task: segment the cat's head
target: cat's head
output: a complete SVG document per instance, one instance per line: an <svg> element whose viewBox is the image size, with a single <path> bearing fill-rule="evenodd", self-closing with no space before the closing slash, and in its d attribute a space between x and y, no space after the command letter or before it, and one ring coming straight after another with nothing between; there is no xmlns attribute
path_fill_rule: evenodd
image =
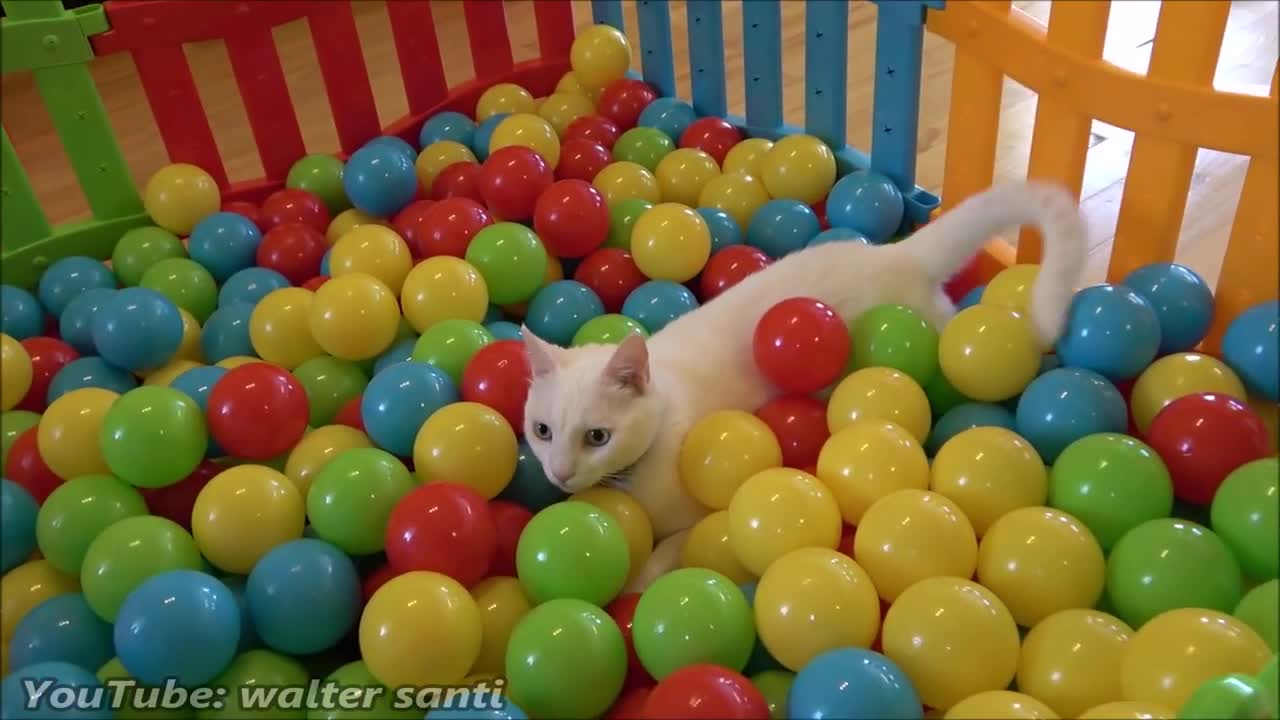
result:
<svg viewBox="0 0 1280 720"><path fill-rule="evenodd" d="M525 438L550 481L565 492L576 493L626 472L651 446L657 437L663 409L661 399L652 386L646 340L634 334L615 346L595 345L566 349L547 343L524 327L523 335L532 375L524 417Z"/></svg>

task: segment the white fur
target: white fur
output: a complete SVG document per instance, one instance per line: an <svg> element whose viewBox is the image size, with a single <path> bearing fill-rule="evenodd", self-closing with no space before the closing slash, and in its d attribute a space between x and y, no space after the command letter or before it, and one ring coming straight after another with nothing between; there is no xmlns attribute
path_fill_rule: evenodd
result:
<svg viewBox="0 0 1280 720"><path fill-rule="evenodd" d="M1032 294L1029 318L1046 347L1059 335L1085 259L1086 229L1073 195L1058 186L1037 182L1000 185L969 198L899 243L877 247L849 242L823 244L786 256L694 311L676 319L646 342L637 335L618 346L595 345L571 349L555 347L523 330L534 374L526 407L525 435L552 482L568 492L579 492L599 483L615 485L632 495L648 513L661 549L651 561L668 567L645 569L648 580L677 563L683 532L709 512L686 493L678 473L679 450L685 434L697 420L714 411L730 409L753 411L778 393L756 368L751 351L753 331L760 317L776 303L794 296L814 297L832 307L848 323L868 308L885 302L912 306L940 330L956 310L940 287L998 232L1025 224L1036 226L1044 237L1045 257ZM589 447L582 439L590 428L607 428L613 436L603 447ZM539 441L532 429L540 421L553 429L551 442Z"/></svg>

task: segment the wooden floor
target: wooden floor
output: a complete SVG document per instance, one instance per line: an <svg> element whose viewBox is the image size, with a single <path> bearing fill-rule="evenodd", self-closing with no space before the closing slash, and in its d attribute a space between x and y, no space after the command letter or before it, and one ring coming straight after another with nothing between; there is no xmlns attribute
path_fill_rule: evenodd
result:
<svg viewBox="0 0 1280 720"><path fill-rule="evenodd" d="M84 217L89 213L28 72L3 78L3 122L43 205L55 222ZM1212 280L1216 279L1247 160L1238 156L1203 150L1199 157L1179 250L1179 258ZM186 48L227 170L233 180L259 177L262 172L222 43L204 43ZM1266 95L1278 54L1277 27L1280 5L1276 0L1234 1L1215 82L1217 88ZM124 54L96 59L92 72L138 185L166 159L131 60ZM1102 279L1132 142L1131 132L1095 122L1082 199L1096 238L1089 280ZM309 153L333 151L338 144L305 24L300 22L277 28L275 33ZM953 55L948 42L929 34L925 42L917 183L935 193L941 189ZM383 1L366 0L357 3L357 18L381 118L385 124L405 114L407 107ZM856 1L849 20L849 139L854 146L867 148L871 114L875 5ZM1126 0L1113 3L1105 58L1132 70L1145 72L1160 4L1153 0ZM1004 96L997 175L1003 179L1025 175L1036 95L1009 81ZM783 3L785 112L788 122L803 123L803 2ZM433 3L449 81L453 84L471 77L470 57L459 3L439 0ZM731 112L743 112L741 13L736 3L725 4L726 49ZM532 57L537 49L531 1L506 3L516 61ZM672 0L673 30L680 95L690 96L683 2ZM1048 0L1017 0L1016 7L1044 21L1049 16ZM574 7L578 25L590 24L589 2L581 1ZM629 29L635 27L634 5L626 8Z"/></svg>

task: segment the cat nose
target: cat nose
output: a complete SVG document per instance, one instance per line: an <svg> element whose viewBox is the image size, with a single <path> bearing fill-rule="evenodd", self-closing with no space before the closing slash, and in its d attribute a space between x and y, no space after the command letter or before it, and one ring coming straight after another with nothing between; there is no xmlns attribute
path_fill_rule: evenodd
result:
<svg viewBox="0 0 1280 720"><path fill-rule="evenodd" d="M572 466L558 465L553 465L550 469L551 479L559 483L565 483L574 475Z"/></svg>

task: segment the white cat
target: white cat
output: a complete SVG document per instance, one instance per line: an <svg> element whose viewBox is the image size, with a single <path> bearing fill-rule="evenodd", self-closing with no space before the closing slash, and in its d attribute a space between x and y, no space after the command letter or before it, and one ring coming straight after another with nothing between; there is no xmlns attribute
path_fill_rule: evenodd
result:
<svg viewBox="0 0 1280 720"><path fill-rule="evenodd" d="M878 303L897 303L913 307L940 330L956 310L940 287L997 233L1025 224L1036 226L1044 237L1045 255L1031 298L1030 320L1046 347L1059 335L1086 256L1086 227L1073 196L1060 186L1035 181L998 186L969 198L898 243L876 247L850 242L825 243L784 257L697 309L677 319L646 340L635 334L618 345L596 345L564 349L523 331L533 375L525 412L525 436L553 485L573 494L598 484L616 487L632 495L649 515L658 544L646 568L634 578L631 590L637 590L678 565L680 547L688 529L709 512L687 493L678 474L678 457L683 438L694 422L714 411L733 409L753 411L779 393L756 368L751 351L753 331L760 317L777 302L796 296L812 297L832 307L847 323Z"/></svg>

